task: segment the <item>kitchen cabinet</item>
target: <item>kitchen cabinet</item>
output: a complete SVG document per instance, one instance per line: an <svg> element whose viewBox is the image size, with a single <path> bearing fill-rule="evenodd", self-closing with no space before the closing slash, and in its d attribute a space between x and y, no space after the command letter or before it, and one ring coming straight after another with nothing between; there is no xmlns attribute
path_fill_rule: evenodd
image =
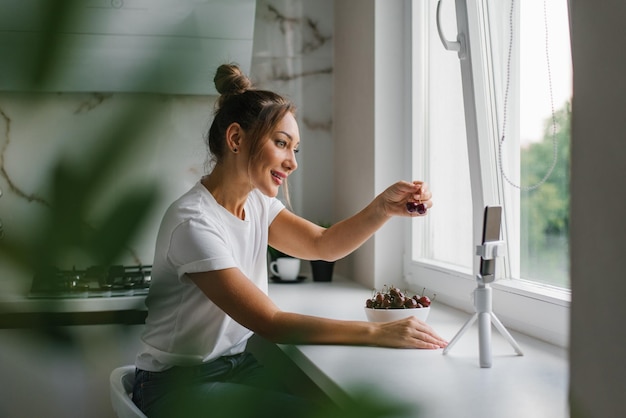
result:
<svg viewBox="0 0 626 418"><path fill-rule="evenodd" d="M5 0L0 3L0 54L3 58L3 64L0 68L0 91L95 92L143 92L173 94L215 94L212 78L217 66L225 62L237 62L246 73L250 73L256 0L93 0L59 3L55 0ZM47 83L33 86L32 79L46 63L41 58L52 57L46 72ZM49 18L56 15L58 26L49 26ZM71 5L71 10L63 10L65 4Z"/></svg>

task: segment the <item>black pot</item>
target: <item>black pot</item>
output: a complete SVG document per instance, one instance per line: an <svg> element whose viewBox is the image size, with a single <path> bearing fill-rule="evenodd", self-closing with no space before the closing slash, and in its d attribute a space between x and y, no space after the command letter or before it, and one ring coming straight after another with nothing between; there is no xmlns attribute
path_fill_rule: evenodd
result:
<svg viewBox="0 0 626 418"><path fill-rule="evenodd" d="M334 265L336 263L320 260L311 261L311 265L312 271L313 281L322 282L327 282L332 280Z"/></svg>

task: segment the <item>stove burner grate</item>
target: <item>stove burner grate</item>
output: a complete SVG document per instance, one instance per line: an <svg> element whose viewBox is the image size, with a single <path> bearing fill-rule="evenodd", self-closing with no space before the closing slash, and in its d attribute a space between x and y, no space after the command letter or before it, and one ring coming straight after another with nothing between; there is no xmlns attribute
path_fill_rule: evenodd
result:
<svg viewBox="0 0 626 418"><path fill-rule="evenodd" d="M132 266L115 265L107 267L99 266L94 266L81 270L64 270L53 267L42 273L35 276L32 283L29 298L78 298L147 295L151 280L151 266L136 265Z"/></svg>

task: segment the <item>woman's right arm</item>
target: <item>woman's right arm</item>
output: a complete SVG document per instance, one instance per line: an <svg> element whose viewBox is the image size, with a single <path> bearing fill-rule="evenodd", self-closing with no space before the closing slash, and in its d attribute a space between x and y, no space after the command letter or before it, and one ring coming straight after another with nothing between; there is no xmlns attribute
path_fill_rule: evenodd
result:
<svg viewBox="0 0 626 418"><path fill-rule="evenodd" d="M428 348L433 349L446 347L447 342L437 335L429 325L414 318L386 323L378 323L362 321L347 321L330 319L282 311L238 269L230 268L222 270L189 274L192 280L208 298L241 325L273 342L280 343L336 344L353 345L370 345L400 348Z"/></svg>
<svg viewBox="0 0 626 418"><path fill-rule="evenodd" d="M419 201L428 208L432 207L432 195L427 184L419 181L410 182L398 181L376 196L370 203L357 213L327 228L323 228L305 219L286 209L282 210L273 220L269 229L269 244L280 251L301 259L333 261L344 257L358 248L364 243L391 218L395 216L408 217L427 216L416 212L408 212L406 204L410 202Z"/></svg>

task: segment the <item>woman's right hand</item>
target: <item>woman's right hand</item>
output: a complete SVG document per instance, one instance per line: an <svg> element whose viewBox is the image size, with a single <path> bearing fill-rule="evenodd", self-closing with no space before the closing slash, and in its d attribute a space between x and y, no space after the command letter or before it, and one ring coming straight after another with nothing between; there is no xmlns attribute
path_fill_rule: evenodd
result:
<svg viewBox="0 0 626 418"><path fill-rule="evenodd" d="M376 337L376 345L381 346L397 348L411 348L434 349L445 348L448 342L442 338L426 323L414 317L408 317L403 319L391 322L378 323L379 325L378 331Z"/></svg>

